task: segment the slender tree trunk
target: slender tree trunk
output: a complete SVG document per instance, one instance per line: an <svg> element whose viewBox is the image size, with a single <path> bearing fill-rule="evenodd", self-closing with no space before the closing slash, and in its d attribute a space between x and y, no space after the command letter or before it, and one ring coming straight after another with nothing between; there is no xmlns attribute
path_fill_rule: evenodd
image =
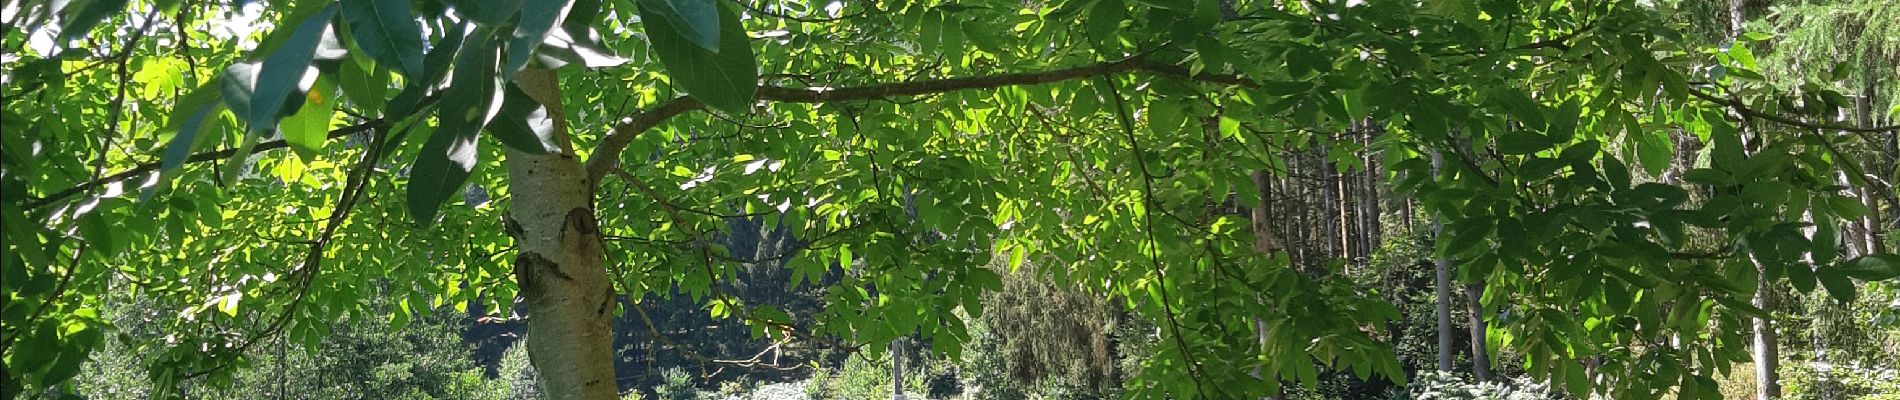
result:
<svg viewBox="0 0 1900 400"><path fill-rule="evenodd" d="M532 69L518 73L514 82L529 95L547 107L554 118L555 136L563 151L539 156L509 149L505 153L512 200L505 226L515 239L518 253L513 270L529 315L527 340L531 364L535 367L546 398L553 400L608 400L617 398L610 319L614 294L604 266L604 252L593 206L592 184L568 142L556 76L550 70Z"/></svg>
<svg viewBox="0 0 1900 400"><path fill-rule="evenodd" d="M1861 128L1873 128L1875 115L1873 108L1877 94L1877 80L1880 75L1879 50L1873 50L1871 54L1866 55L1863 68L1865 77L1862 83L1862 94L1856 108L1857 123ZM1884 244L1880 239L1881 227L1883 221L1878 197L1873 195L1873 189L1862 186L1856 191L1870 212L1861 220L1864 230L1864 239L1867 249L1867 254L1885 253ZM1880 174L1881 166L1878 157L1866 157L1862 163L1862 170L1872 174ZM1876 143L1866 143L1867 149L1878 152ZM1849 160L1844 162L1858 162L1861 160ZM1886 135L1892 137L1900 135Z"/></svg>
<svg viewBox="0 0 1900 400"><path fill-rule="evenodd" d="M1487 323L1484 319L1485 314L1482 304L1484 285L1474 283L1466 285L1466 301L1469 318L1473 371L1476 382L1487 382L1493 380L1486 338Z"/></svg>
<svg viewBox="0 0 1900 400"><path fill-rule="evenodd" d="M1251 228L1255 234L1254 249L1266 256L1285 248L1272 226L1274 219L1274 181L1265 170L1251 172L1251 178L1257 189L1261 199L1260 204L1250 210ZM1254 318L1255 339L1264 347L1266 343L1268 326L1264 319ZM1277 379L1277 377L1264 377L1260 368L1257 367L1249 374L1257 378L1266 379ZM1266 398L1273 399L1284 397L1277 394ZM1284 385L1280 390L1284 393Z"/></svg>
<svg viewBox="0 0 1900 400"><path fill-rule="evenodd" d="M1756 396L1758 400L1767 400L1779 398L1781 394L1778 373L1778 339L1772 320L1756 316L1753 320L1753 355L1756 372ZM1751 257L1751 261L1757 269L1760 278L1752 302L1755 307L1771 311L1773 285L1762 265ZM1745 21L1744 0L1728 0L1729 22L1728 32L1731 39L1738 38L1742 32L1742 26ZM1744 127L1744 140L1749 129Z"/></svg>
<svg viewBox="0 0 1900 400"><path fill-rule="evenodd" d="M1437 366L1440 371L1450 371L1454 368L1453 347L1453 326L1451 321L1450 268L1450 260L1440 255L1435 261L1435 313L1437 325ZM1441 153L1434 151L1431 156L1434 175L1439 173L1443 162ZM1443 223L1434 216L1433 225L1434 242L1442 239Z"/></svg>
<svg viewBox="0 0 1900 400"><path fill-rule="evenodd" d="M889 346L892 361L891 370L893 394L893 399L900 400L904 400L903 374L904 350L900 342L902 339L892 340Z"/></svg>
<svg viewBox="0 0 1900 400"><path fill-rule="evenodd" d="M1771 320L1758 317L1753 319L1754 358L1757 378L1757 387L1756 396L1758 400L1780 399L1781 395L1778 372L1778 337ZM1758 280L1753 306L1766 310L1772 310L1773 303L1770 295L1773 288L1772 282L1766 278Z"/></svg>

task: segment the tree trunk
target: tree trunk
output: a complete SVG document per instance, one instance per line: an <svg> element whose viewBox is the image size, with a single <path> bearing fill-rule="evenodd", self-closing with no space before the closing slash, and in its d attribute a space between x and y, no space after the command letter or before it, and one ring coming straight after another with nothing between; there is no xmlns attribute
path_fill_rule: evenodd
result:
<svg viewBox="0 0 1900 400"><path fill-rule="evenodd" d="M1251 228L1255 234L1254 249L1267 256L1271 256L1273 252L1283 249L1283 245L1272 227L1274 200L1273 181L1267 171L1259 170L1251 172L1251 178L1256 187L1261 199L1260 204L1250 210ZM1266 334L1268 327L1264 319L1254 318L1254 328L1257 341L1264 347L1267 339ZM1250 373L1253 377L1265 379L1277 379L1277 377L1264 377L1260 368L1256 367ZM1266 399L1275 399L1283 397L1277 393ZM1280 393L1285 392L1282 385Z"/></svg>
<svg viewBox="0 0 1900 400"><path fill-rule="evenodd" d="M1482 301L1484 286L1480 284L1466 284L1466 295L1469 318L1471 347L1474 379L1478 382L1488 382L1493 380L1486 339L1487 324L1484 318L1485 314L1483 310Z"/></svg>
<svg viewBox="0 0 1900 400"><path fill-rule="evenodd" d="M1440 371L1451 371L1454 366L1453 349L1453 327L1451 322L1450 269L1450 260L1440 255L1435 261L1435 313L1437 324L1437 366ZM1443 162L1441 153L1434 151L1431 156L1434 175L1439 173ZM1434 242L1442 239L1443 223L1435 216L1433 222Z"/></svg>
<svg viewBox="0 0 1900 400"><path fill-rule="evenodd" d="M1866 55L1863 70L1862 94L1856 106L1857 124L1863 128L1875 127L1873 106L1877 95L1877 80L1880 73L1879 50L1873 50L1871 54ZM1861 219L1863 230L1863 239L1868 254L1885 253L1884 244L1880 239L1881 224L1884 222L1879 203L1874 190L1864 186L1857 186L1857 194L1870 212ZM1882 167L1878 157L1865 157L1861 169L1870 174L1879 174ZM1877 154L1878 143L1867 143L1868 148ZM1841 162L1860 162L1860 160L1847 160ZM1862 177L1867 180L1872 177ZM1886 135L1892 137L1900 135Z"/></svg>
<svg viewBox="0 0 1900 400"><path fill-rule="evenodd" d="M531 363L537 370L546 398L554 400L609 400L617 398L610 319L614 294L604 266L604 251L592 204L592 184L568 142L556 76L550 70L532 69L518 73L514 81L523 91L547 107L554 120L554 134L562 152L538 155L507 149L505 154L512 201L505 225L519 249L513 270L529 315L527 341Z"/></svg>
<svg viewBox="0 0 1900 400"><path fill-rule="evenodd" d="M893 394L893 399L900 400L905 400L903 381L903 366L904 350L900 342L903 339L898 339L892 341L889 345L889 351L892 359L891 370Z"/></svg>
<svg viewBox="0 0 1900 400"><path fill-rule="evenodd" d="M1756 399L1761 400L1777 399L1781 397L1781 389L1778 378L1778 336L1770 319L1755 317L1753 321L1754 358L1757 380ZM1771 292L1773 288L1771 280L1758 278L1757 291L1753 300L1755 307L1767 310L1772 310Z"/></svg>

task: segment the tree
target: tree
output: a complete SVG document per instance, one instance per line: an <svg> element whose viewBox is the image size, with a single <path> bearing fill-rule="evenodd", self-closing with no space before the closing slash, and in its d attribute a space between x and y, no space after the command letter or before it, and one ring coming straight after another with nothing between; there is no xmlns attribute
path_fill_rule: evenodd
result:
<svg viewBox="0 0 1900 400"><path fill-rule="evenodd" d="M1320 367L1403 381L1391 347L1367 331L1398 316L1392 307L1329 278L1328 260L1253 252L1258 234L1220 202L1255 207L1268 203L1249 171L1290 172L1275 149L1325 149L1332 159L1381 155L1398 188L1445 224L1435 252L1510 305L1496 327L1535 378L1611 397L1703 397L1717 368L1745 358L1739 321L1764 312L1748 303L1750 283L1781 280L1851 298L1855 282L1899 275L1892 253L1802 265L1802 256L1822 248L1798 233L1804 218L1841 222L1873 212L1826 177L1841 171L1858 187L1876 181L1833 148L1859 134L1894 135L1895 127L1813 123L1841 105L1830 87L1794 88L1791 93L1820 100L1786 108L1760 84L1748 42L1713 51L1685 45L1666 11L1644 2L1325 2L1127 1L812 3L735 0L561 1L556 7L508 0L285 2L235 8L223 4L97 0L10 5L5 26L4 244L6 395L59 389L113 327L89 308L111 282L127 281L188 306L166 330L180 333L150 365L157 385L227 377L252 345L278 335L308 342L333 320L361 315L371 284L405 288L392 320L417 308L484 298L497 314L522 296L530 319L529 354L550 399L614 398L610 326L616 296L682 289L718 318L740 319L773 339L881 343L913 335L952 355L969 335L953 309L980 309L980 293L1001 288L988 254L1043 260L1059 281L1117 297L1160 327L1161 347L1129 388L1135 397L1238 398L1276 393L1281 381L1314 384ZM744 260L710 240L731 217L760 217L792 227L806 243L783 260L807 284L835 268L853 271L825 288L827 307L804 326L773 305L740 303L717 288ZM1713 196L1702 207L1682 207L1689 189L1647 181L1670 165L1674 130L1705 136L1712 159L1682 177ZM1711 254L1685 251L1685 227L1717 230L1725 247ZM1380 129L1370 145L1339 134L1369 120ZM1787 128L1744 143L1737 122ZM230 26L251 17L271 21L260 35ZM1422 154L1443 154L1446 168L1434 177ZM1601 377L1585 376L1584 357L1602 359Z"/></svg>

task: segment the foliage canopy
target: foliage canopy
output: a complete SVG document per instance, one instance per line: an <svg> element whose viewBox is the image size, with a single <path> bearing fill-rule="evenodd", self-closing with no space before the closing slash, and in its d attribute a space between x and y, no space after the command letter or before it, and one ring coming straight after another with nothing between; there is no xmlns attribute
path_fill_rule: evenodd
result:
<svg viewBox="0 0 1900 400"><path fill-rule="evenodd" d="M255 3L84 0L7 2L0 170L6 396L61 386L114 330L90 304L113 290L180 303L149 366L158 386L199 377L226 379L247 348L273 334L313 343L339 318L388 318L400 324L447 303L510 311L520 289L504 257L516 250L503 210L544 193L514 192L504 166L520 154L579 158L614 290L635 298L679 288L717 318L743 318L763 337L879 344L912 334L951 355L971 336L953 310L981 314L980 294L1002 288L991 253L1120 303L1162 326L1163 345L1138 375L1133 397L1242 398L1274 393L1281 382L1314 384L1320 367L1403 381L1391 344L1372 334L1398 310L1329 276L1337 263L1292 264L1284 252L1256 252L1257 232L1237 210L1272 202L1249 173L1285 174L1281 149L1323 149L1345 169L1381 166L1398 188L1446 223L1435 253L1456 260L1462 281L1484 284L1493 342L1517 352L1533 377L1579 395L1594 392L1617 398L1715 398L1712 374L1745 357L1756 280L1777 280L1851 301L1855 284L1900 276L1900 255L1839 255L1840 223L1880 211L1846 190L1867 187L1893 204L1893 188L1844 154L1896 128L1823 123L1853 104L1836 85L1867 64L1829 65L1784 88L1766 82L1751 52L1775 36L1747 33L1718 48L1698 47L1664 8L1644 1L1491 0L1399 1L1118 0L809 2L781 0L290 0ZM714 285L752 263L709 240L731 218L757 218L798 232L802 246L780 258L803 285L827 283L824 311L803 326L770 304L743 304ZM518 77L555 69L560 99L542 98ZM396 293L394 315L363 314L377 293ZM1697 138L1691 149L1670 138L1683 131ZM834 268L847 271L838 282L820 282ZM1586 379L1586 357L1604 379Z"/></svg>

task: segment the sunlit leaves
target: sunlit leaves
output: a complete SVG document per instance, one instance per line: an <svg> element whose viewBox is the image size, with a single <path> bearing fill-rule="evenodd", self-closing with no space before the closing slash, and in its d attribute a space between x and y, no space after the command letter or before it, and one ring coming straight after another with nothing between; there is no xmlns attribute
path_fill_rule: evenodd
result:
<svg viewBox="0 0 1900 400"><path fill-rule="evenodd" d="M728 7L719 7L717 26L719 31L717 51L708 50L695 44L680 28L689 23L698 23L703 21L680 21L642 2L641 15L643 19L642 28L647 33L654 51L676 85L709 106L728 113L743 114L749 111L757 87L758 73L752 49L737 14Z"/></svg>

